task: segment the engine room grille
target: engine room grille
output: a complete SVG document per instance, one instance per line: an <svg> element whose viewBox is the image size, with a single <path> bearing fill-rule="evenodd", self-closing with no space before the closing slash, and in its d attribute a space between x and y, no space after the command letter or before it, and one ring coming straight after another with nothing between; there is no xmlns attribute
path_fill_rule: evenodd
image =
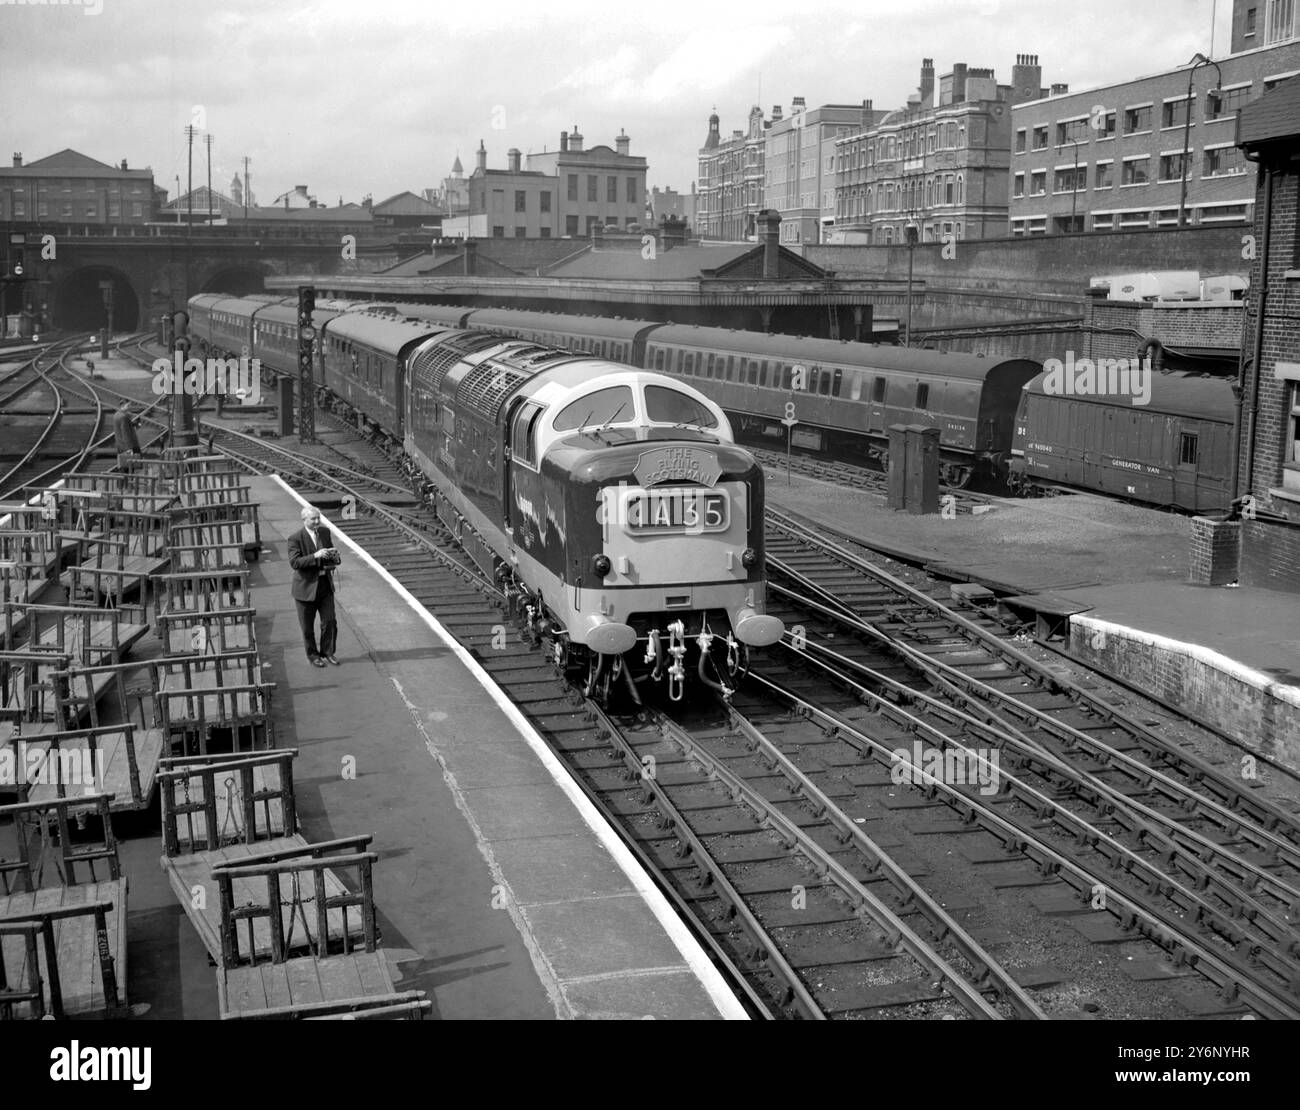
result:
<svg viewBox="0 0 1300 1110"><path fill-rule="evenodd" d="M413 367L413 376L433 391L440 391L443 380L450 369L465 357L500 344L502 340L500 336L487 333L466 331L452 334L443 339L434 347L421 353L417 358Z"/></svg>
<svg viewBox="0 0 1300 1110"><path fill-rule="evenodd" d="M495 360L490 360L480 364L468 372L458 388L456 401L458 405L470 409L490 422L495 423L503 401L519 384L533 376L534 370L509 365Z"/></svg>

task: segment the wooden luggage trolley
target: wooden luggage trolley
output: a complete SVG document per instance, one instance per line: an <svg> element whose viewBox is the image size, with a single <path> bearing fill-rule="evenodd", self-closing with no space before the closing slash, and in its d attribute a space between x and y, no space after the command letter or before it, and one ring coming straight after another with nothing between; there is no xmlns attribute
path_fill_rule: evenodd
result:
<svg viewBox="0 0 1300 1110"><path fill-rule="evenodd" d="M271 700L274 683L263 681L259 653L253 649L219 654L174 655L148 661L152 692L158 706L161 725L173 747L179 746L183 754L207 755L218 732L228 732L232 750L240 751L246 738L249 750L274 747L274 729Z"/></svg>
<svg viewBox="0 0 1300 1110"><path fill-rule="evenodd" d="M373 837L366 835L310 844L297 833L292 766L295 750L261 752L250 756L168 760L161 776L165 873L218 967L218 994L223 1018L278 1018L346 1015L355 1011L378 1017L419 1017L431 1007L422 992L397 992L378 940L371 877L376 854L364 850Z"/></svg>
<svg viewBox="0 0 1300 1110"><path fill-rule="evenodd" d="M221 653L256 648L255 611L251 605L247 570L225 572L185 571L153 576L155 627L166 653L175 655L193 652L215 651Z"/></svg>
<svg viewBox="0 0 1300 1110"><path fill-rule="evenodd" d="M96 1014L113 1017L126 1007L127 917L127 880L122 874L106 795L0 806L0 1017L66 1017ZM97 842L88 842L81 828L96 821L104 833ZM80 878L78 868L87 868L87 880Z"/></svg>

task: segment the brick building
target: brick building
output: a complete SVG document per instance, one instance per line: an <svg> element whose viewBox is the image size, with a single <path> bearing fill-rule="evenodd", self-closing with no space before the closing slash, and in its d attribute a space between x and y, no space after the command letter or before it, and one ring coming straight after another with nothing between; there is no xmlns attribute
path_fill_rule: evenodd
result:
<svg viewBox="0 0 1300 1110"><path fill-rule="evenodd" d="M151 168L131 170L124 159L119 166L107 165L69 148L25 165L20 153L14 153L11 168L0 168L0 221L17 223L40 222L87 225L142 224L153 220L158 206L166 201L166 190L155 186Z"/></svg>
<svg viewBox="0 0 1300 1110"><path fill-rule="evenodd" d="M993 70L958 63L936 80L933 59L923 59L918 92L903 109L881 115L868 126L835 142L835 193L834 224L837 237L867 243L904 243L908 224L917 226L919 242L938 241L948 236L960 239L980 239L1005 235L1012 105L1040 96L1041 71L1036 56L1021 55L1013 68L1011 85L998 85Z"/></svg>
<svg viewBox="0 0 1300 1110"><path fill-rule="evenodd" d="M1186 176L1185 223L1220 222L1248 223L1253 217L1254 191L1246 161L1234 141L1234 120L1239 109L1300 70L1300 7L1291 0L1235 0L1231 54L1225 58L1192 64L1129 81L1073 93L1058 93L1015 106L1012 113L1010 232L1019 235L1177 226Z"/></svg>
<svg viewBox="0 0 1300 1110"><path fill-rule="evenodd" d="M1249 161L1256 164L1254 243L1256 256L1244 328L1241 409L1238 431L1241 446L1235 494L1254 499L1242 506L1240 578L1242 583L1300 591L1300 324L1300 233L1298 211L1300 204L1300 77L1294 77L1240 110L1235 138Z"/></svg>
<svg viewBox="0 0 1300 1110"><path fill-rule="evenodd" d="M567 237L590 236L593 227L613 225L623 228L643 222L646 197L647 160L643 157L630 155L630 138L620 130L613 149L603 144L584 149L584 138L575 126L572 132L561 132L559 150L528 154L524 163L528 171L537 171L555 180L555 235Z"/></svg>
<svg viewBox="0 0 1300 1110"><path fill-rule="evenodd" d="M722 140L719 129L720 119L715 110L709 117L709 128L704 145L700 149L694 227L700 238L736 242L754 238L757 233L757 215L764 207L765 179L765 139L768 128L781 119L781 107L774 108L772 121L765 120L762 108L754 105L750 111L746 130L734 129L729 140Z"/></svg>
<svg viewBox="0 0 1300 1110"><path fill-rule="evenodd" d="M782 116L776 108L766 133L764 160L764 208L779 212L782 218L780 231L783 243L820 243L823 237L823 227L834 223L836 208L835 142L848 135L864 131L885 114L873 111L870 101L865 100L859 105L824 105L808 111L803 97L794 97L789 116Z"/></svg>

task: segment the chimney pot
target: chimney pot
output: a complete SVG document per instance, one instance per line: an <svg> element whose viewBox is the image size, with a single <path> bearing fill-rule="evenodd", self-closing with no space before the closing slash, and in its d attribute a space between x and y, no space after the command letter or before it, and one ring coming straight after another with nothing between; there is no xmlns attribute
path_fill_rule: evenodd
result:
<svg viewBox="0 0 1300 1110"><path fill-rule="evenodd" d="M13 162L13 168L22 168L22 154L19 152L14 152L12 156Z"/></svg>
<svg viewBox="0 0 1300 1110"><path fill-rule="evenodd" d="M569 133L566 131L562 131L560 137L560 152L567 152L569 148Z"/></svg>
<svg viewBox="0 0 1300 1110"><path fill-rule="evenodd" d="M516 148L511 148L508 152L508 167L510 172L515 173L520 173L521 152Z"/></svg>

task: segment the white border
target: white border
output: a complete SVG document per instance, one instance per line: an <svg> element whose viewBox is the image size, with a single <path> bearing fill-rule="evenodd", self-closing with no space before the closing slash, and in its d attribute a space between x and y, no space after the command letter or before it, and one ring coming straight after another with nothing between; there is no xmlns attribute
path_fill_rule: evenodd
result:
<svg viewBox="0 0 1300 1110"><path fill-rule="evenodd" d="M512 723L599 841L609 852L665 931L724 1019L748 1021L748 1015L699 945L617 835L597 810L532 726L463 646L451 636L434 616L367 552L348 537L340 527L322 514L322 519L335 535L339 537L404 600L454 654ZM305 508L309 503L276 473L271 478Z"/></svg>

